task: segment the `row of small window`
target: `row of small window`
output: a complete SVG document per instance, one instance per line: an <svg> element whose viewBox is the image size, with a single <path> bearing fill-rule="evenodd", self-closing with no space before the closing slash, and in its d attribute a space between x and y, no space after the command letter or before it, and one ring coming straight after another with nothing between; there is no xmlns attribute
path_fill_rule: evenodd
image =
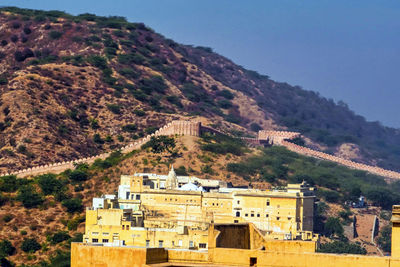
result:
<svg viewBox="0 0 400 267"><path fill-rule="evenodd" d="M99 243L99 239L95 238L93 238L92 241L92 243ZM102 239L102 243L108 243L109 241L109 239Z"/></svg>
<svg viewBox="0 0 400 267"><path fill-rule="evenodd" d="M190 199L191 200L187 199L186 201L187 203L191 202L189 203L196 202L196 200ZM173 201L177 202L178 199L177 198L173 199L174 198L169 198L169 201L172 202ZM165 198L165 201L168 201L168 198Z"/></svg>
<svg viewBox="0 0 400 267"><path fill-rule="evenodd" d="M130 226L128 225L122 225L122 230L129 230Z"/></svg>
<svg viewBox="0 0 400 267"><path fill-rule="evenodd" d="M219 203L214 203L213 201L212 206L220 206L222 207L223 205L223 203L222 203L219 205ZM205 201L204 206L207 206L209 204L206 202ZM210 205L208 206L211 206L211 202Z"/></svg>
<svg viewBox="0 0 400 267"><path fill-rule="evenodd" d="M240 212L236 212L236 217L240 217ZM255 215L256 214L252 213L251 212L250 217L255 217ZM247 213L245 213L245 217L249 217L249 214ZM293 217L288 217L286 218L290 221L292 218ZM280 217L276 217L276 220L280 220ZM266 218L270 217L269 216L269 214L266 214ZM257 217L261 217L259 213L258 212Z"/></svg>
<svg viewBox="0 0 400 267"><path fill-rule="evenodd" d="M238 210L236 213L236 217L240 217L241 215L241 214ZM255 215L256 214L252 213L251 212L250 217L255 217ZM249 217L249 214L247 213L245 213L245 217ZM261 217L259 213L258 213L256 217ZM269 217L269 214L266 214L266 217Z"/></svg>
<svg viewBox="0 0 400 267"><path fill-rule="evenodd" d="M270 206L270 199L267 199L266 202L266 206ZM240 200L237 200L237 204L239 205L240 204ZM278 207L279 209L279 204Z"/></svg>

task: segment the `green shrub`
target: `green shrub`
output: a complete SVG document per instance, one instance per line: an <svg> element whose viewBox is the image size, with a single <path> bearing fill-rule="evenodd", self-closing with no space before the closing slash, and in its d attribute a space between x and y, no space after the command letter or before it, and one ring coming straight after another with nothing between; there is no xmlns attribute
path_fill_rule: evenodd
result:
<svg viewBox="0 0 400 267"><path fill-rule="evenodd" d="M344 232L344 230L341 223L339 219L335 217L329 217L326 222L324 228L324 234L327 236L331 237L335 235L338 236L342 236Z"/></svg>
<svg viewBox="0 0 400 267"><path fill-rule="evenodd" d="M171 137L165 136L152 136L150 140L146 144L142 145L142 149L151 148L152 152L155 153L161 153L165 151L172 152L172 149L174 149L176 145L175 139Z"/></svg>
<svg viewBox="0 0 400 267"><path fill-rule="evenodd" d="M123 68L119 70L119 73L124 76L128 78L130 78L135 79L139 77L139 73L132 68Z"/></svg>
<svg viewBox="0 0 400 267"><path fill-rule="evenodd" d="M76 182L86 181L89 177L88 172L83 170L77 169L72 171L68 174L68 178L73 181Z"/></svg>
<svg viewBox="0 0 400 267"><path fill-rule="evenodd" d="M142 110L136 109L134 110L134 114L140 117L142 117L146 115L146 112Z"/></svg>
<svg viewBox="0 0 400 267"><path fill-rule="evenodd" d="M206 143L201 145L201 149L205 151L207 151L219 154L224 154L231 153L235 155L242 155L245 149L245 146L243 142L239 139L223 135L203 135L203 139Z"/></svg>
<svg viewBox="0 0 400 267"><path fill-rule="evenodd" d="M49 37L54 40L61 38L61 36L64 34L61 32L57 31L53 30L55 31L50 31L49 33Z"/></svg>
<svg viewBox="0 0 400 267"><path fill-rule="evenodd" d="M165 93L163 92L167 89L167 85L166 85L163 77L156 75L154 75L149 78L146 78L139 81L139 86L141 90L147 94L151 94L154 91L160 93Z"/></svg>
<svg viewBox="0 0 400 267"><path fill-rule="evenodd" d="M5 214L2 219L3 219L4 222L7 223L11 221L14 217L12 214Z"/></svg>
<svg viewBox="0 0 400 267"><path fill-rule="evenodd" d="M359 244L355 243L351 243L343 241L334 241L329 243L321 244L319 250L318 248L318 252L325 253L335 253L343 254L341 253L348 254L357 254L366 255L367 253L366 249L360 246Z"/></svg>
<svg viewBox="0 0 400 267"><path fill-rule="evenodd" d="M166 100L171 103L175 105L180 108L184 107L183 106L181 102L179 97L175 95L170 95L166 97Z"/></svg>
<svg viewBox="0 0 400 267"><path fill-rule="evenodd" d="M21 187L20 187L18 191L17 200L22 202L23 206L26 208L34 208L42 204L44 201L41 195L37 193L35 188L31 185L25 185Z"/></svg>
<svg viewBox="0 0 400 267"><path fill-rule="evenodd" d="M56 233L51 236L51 244L57 244L69 239L70 237L68 233L64 231L60 231Z"/></svg>
<svg viewBox="0 0 400 267"><path fill-rule="evenodd" d="M36 251L41 249L41 245L37 242L35 238L26 238L28 239L24 239L21 245L21 249L25 252L36 252Z"/></svg>
<svg viewBox="0 0 400 267"><path fill-rule="evenodd" d="M83 207L82 204L82 200L77 198L70 198L72 199L67 199L62 201L62 205L67 208L67 212L72 213L76 212L80 212L81 211Z"/></svg>
<svg viewBox="0 0 400 267"><path fill-rule="evenodd" d="M14 175L8 175L6 176L1 176L0 179L0 191L5 192L15 192L18 188L17 177Z"/></svg>
<svg viewBox="0 0 400 267"><path fill-rule="evenodd" d="M0 258L3 258L14 254L15 252L15 248L9 240L5 239L4 238L1 242L0 240Z"/></svg>
<svg viewBox="0 0 400 267"><path fill-rule="evenodd" d="M107 61L107 59L101 56L97 55L92 55L87 58L88 62L94 66L99 68L100 69L104 70L104 69L108 68Z"/></svg>
<svg viewBox="0 0 400 267"><path fill-rule="evenodd" d="M185 167L186 166L179 166L179 167L175 169L175 171L177 175L186 176L188 175L187 171Z"/></svg>
<svg viewBox="0 0 400 267"><path fill-rule="evenodd" d="M134 53L136 54L122 54L118 55L118 62L122 64L129 65L134 64L141 65L145 62L145 58L142 55L138 54Z"/></svg>
<svg viewBox="0 0 400 267"><path fill-rule="evenodd" d="M70 220L69 220L67 224L68 230L76 230L79 224L85 221L85 217L83 216L78 216L74 218Z"/></svg>
<svg viewBox="0 0 400 267"><path fill-rule="evenodd" d="M98 144L104 144L104 140L101 138L100 134L95 134L93 138L93 141Z"/></svg>
<svg viewBox="0 0 400 267"><path fill-rule="evenodd" d="M57 192L61 190L63 186L61 182L61 181L58 180L56 175L54 174L45 174L37 177L37 181L39 186L41 189L44 195L50 195Z"/></svg>
<svg viewBox="0 0 400 267"><path fill-rule="evenodd" d="M137 126L134 124L126 124L128 125L124 125L122 128L123 131L128 132L132 132L130 133L137 131Z"/></svg>
<svg viewBox="0 0 400 267"><path fill-rule="evenodd" d="M221 91L218 91L216 94L217 96L221 96L229 100L231 100L235 97L234 96L229 90L225 89Z"/></svg>
<svg viewBox="0 0 400 267"><path fill-rule="evenodd" d="M112 113L117 114L121 114L121 106L120 106L117 104L108 104L107 107Z"/></svg>
<svg viewBox="0 0 400 267"><path fill-rule="evenodd" d="M217 102L218 106L219 106L224 109L228 109L232 107L232 103L228 100L225 99L221 100L220 100Z"/></svg>
<svg viewBox="0 0 400 267"><path fill-rule="evenodd" d="M382 250L386 252L391 252L391 243L392 227L389 223L389 225L384 226L380 231L379 235L377 239L377 243Z"/></svg>

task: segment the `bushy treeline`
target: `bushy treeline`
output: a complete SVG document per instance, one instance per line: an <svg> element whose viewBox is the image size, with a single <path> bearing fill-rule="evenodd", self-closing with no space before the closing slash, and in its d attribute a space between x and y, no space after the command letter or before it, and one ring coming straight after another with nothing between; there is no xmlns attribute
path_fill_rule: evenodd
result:
<svg viewBox="0 0 400 267"><path fill-rule="evenodd" d="M291 183L296 183L306 181L321 188L317 191L317 195L329 202L338 202L342 203L347 200L354 201L361 195L366 196L368 201L385 209L390 209L393 204L400 203L400 195L398 190L400 183L398 182L388 185L382 177L370 174L366 172L357 170L353 170L335 163L302 156L290 151L283 147L274 146L272 147L260 149L260 154L251 156L238 163L228 163L227 170L242 176L247 179L253 177L273 183L277 184L284 180Z"/></svg>
<svg viewBox="0 0 400 267"><path fill-rule="evenodd" d="M245 143L241 139L219 134L203 133L202 138L203 142L201 145L201 150L206 151L212 152L218 154L225 154L230 153L239 156L243 154L247 149Z"/></svg>

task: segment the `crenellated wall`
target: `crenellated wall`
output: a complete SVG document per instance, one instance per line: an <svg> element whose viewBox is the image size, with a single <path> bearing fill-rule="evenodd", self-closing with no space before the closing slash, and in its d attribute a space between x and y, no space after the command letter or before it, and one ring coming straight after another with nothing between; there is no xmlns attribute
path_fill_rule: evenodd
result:
<svg viewBox="0 0 400 267"><path fill-rule="evenodd" d="M282 141L287 140L291 140L293 139L301 136L301 134L297 132L280 131L262 130L258 132L258 134L257 139L262 140L269 140L267 141L271 144L281 144Z"/></svg>
<svg viewBox="0 0 400 267"><path fill-rule="evenodd" d="M155 133L146 136L139 140L126 146L121 148L121 152L125 154L138 149L144 144L150 140L152 136L169 135L181 135L200 136L201 132L208 129L202 129L201 122L195 121L189 121L177 120L169 123L159 129ZM68 169L73 169L75 164L85 163L92 164L96 159L100 159L104 160L112 153L110 152L105 153L90 157L78 159L70 161L53 163L54 164L43 165L12 172L0 174L0 176L9 175L17 175L17 177L21 177L34 176L46 173L53 173L57 174L62 172Z"/></svg>
<svg viewBox="0 0 400 267"><path fill-rule="evenodd" d="M310 149L306 147L300 146L285 140L283 140L280 144L284 146L288 149L294 152L301 154L318 158L331 161L351 168L366 171L378 175L389 178L400 179L400 173L394 171L388 170L378 167L372 166L365 164L359 163L332 155L322 152Z"/></svg>
<svg viewBox="0 0 400 267"><path fill-rule="evenodd" d="M299 132L269 131L263 130L258 133L257 138L240 138L250 145L264 145L268 144L281 145L294 152L305 155L331 161L348 167L365 171L385 177L396 179L400 179L400 173L393 171L365 164L359 163L332 155L305 147L287 141L301 136ZM204 132L209 132L217 134L222 134L222 132L207 126L202 126L201 122L195 121L176 120L169 123L159 129L154 133L126 146L121 148L121 152L125 154L138 149L144 144L150 140L152 136L169 135L180 135L199 136ZM39 166L34 167L12 172L0 174L0 176L9 175L17 175L17 177L22 177L33 176L51 172L52 173L60 173L68 169L74 169L74 164L85 163L91 164L97 159L106 159L112 152L108 152L94 156L68 161Z"/></svg>

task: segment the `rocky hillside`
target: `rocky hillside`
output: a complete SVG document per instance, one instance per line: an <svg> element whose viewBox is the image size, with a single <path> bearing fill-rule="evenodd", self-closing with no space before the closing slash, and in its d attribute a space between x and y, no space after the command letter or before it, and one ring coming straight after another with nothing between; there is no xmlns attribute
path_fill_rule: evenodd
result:
<svg viewBox="0 0 400 267"><path fill-rule="evenodd" d="M206 48L181 45L158 34L141 23L131 23L120 17L100 17L89 14L73 16L57 11L41 11L12 8L1 8L0 16L0 173L22 168L85 157L125 145L176 118L197 116L213 120L213 126L236 135L247 135L261 128L300 130L305 136L307 145L321 148L331 153L337 153L359 161L399 170L400 148L399 130L382 127L379 123L367 123L364 118L354 114L344 103L337 104L314 93L283 83L275 82L268 77L245 69Z"/></svg>

